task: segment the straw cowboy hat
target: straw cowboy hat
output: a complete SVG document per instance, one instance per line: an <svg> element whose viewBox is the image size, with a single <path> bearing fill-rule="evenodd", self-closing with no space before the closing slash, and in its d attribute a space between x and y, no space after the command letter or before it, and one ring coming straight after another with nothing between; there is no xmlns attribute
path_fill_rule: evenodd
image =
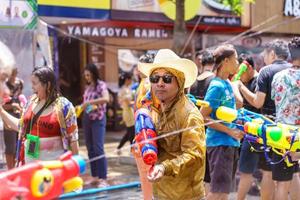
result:
<svg viewBox="0 0 300 200"><path fill-rule="evenodd" d="M157 52L153 63L139 63L138 66L139 71L148 77L149 77L154 70L158 68L171 68L179 71L183 73L185 77L185 81L184 88L187 88L191 86L195 81L197 77L198 71L196 64L192 61L188 59L182 58L181 58L175 54L172 50L168 49L162 49Z"/></svg>

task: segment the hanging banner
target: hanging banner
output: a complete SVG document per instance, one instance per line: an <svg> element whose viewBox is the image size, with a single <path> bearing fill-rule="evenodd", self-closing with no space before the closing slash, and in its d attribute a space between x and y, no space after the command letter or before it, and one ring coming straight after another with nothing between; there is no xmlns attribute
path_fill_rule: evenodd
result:
<svg viewBox="0 0 300 200"><path fill-rule="evenodd" d="M72 0L38 0L38 4L41 5L53 6L72 7L84 8L101 9L110 9L110 0Z"/></svg>
<svg viewBox="0 0 300 200"><path fill-rule="evenodd" d="M1 0L0 9L0 28L18 28L31 29L35 29L37 22L37 5L36 0Z"/></svg>
<svg viewBox="0 0 300 200"><path fill-rule="evenodd" d="M97 19L99 19L104 20L109 19L110 13L110 9L111 5L110 0L38 0L38 14L39 16L48 17L55 17L74 18Z"/></svg>

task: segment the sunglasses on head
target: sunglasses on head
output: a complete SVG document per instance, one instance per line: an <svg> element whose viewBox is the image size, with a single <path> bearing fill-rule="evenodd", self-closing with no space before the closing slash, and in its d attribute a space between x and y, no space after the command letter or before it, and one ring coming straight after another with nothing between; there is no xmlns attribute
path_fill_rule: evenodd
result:
<svg viewBox="0 0 300 200"><path fill-rule="evenodd" d="M157 75L151 75L149 78L150 82L153 83L158 83L160 78L162 78L163 82L167 84L170 84L172 82L172 78L175 76L171 75L165 75L161 76Z"/></svg>

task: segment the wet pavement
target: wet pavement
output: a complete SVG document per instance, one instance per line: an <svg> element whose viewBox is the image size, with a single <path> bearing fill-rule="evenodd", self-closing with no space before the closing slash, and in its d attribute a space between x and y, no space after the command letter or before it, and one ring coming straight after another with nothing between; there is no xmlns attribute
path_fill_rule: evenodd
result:
<svg viewBox="0 0 300 200"><path fill-rule="evenodd" d="M107 132L106 137L105 145L105 150L106 156L108 163L108 168L107 181L111 186L116 185L125 184L139 181L138 173L134 159L130 152L129 142L125 144L125 145L122 149L120 157L117 153L116 150L118 143L121 139L124 132ZM143 199L142 194L140 187L133 187L135 188L121 189L111 191L101 192L100 193L87 196L80 197L80 199L107 199L112 200L127 199L131 200L136 199ZM86 148L84 142L83 137L79 137L81 138L80 143L80 155L87 159L88 158ZM82 177L88 176L90 173L89 165L85 175ZM88 190L94 187L90 186L86 186L84 189ZM79 135L82 136L82 134Z"/></svg>
<svg viewBox="0 0 300 200"><path fill-rule="evenodd" d="M110 186L132 183L139 181L139 177L134 158L132 156L129 149L129 142L124 145L121 156L118 156L116 150L118 143L121 139L124 132L107 132L106 136L105 147L105 151L108 162L108 182ZM71 198L65 198L68 199L85 200L94 199L117 200L121 200L125 199L132 200L139 200L143 199L142 192L140 187L131 187L133 188L120 189L90 194L91 195L82 195ZM79 154L88 160L87 152L84 141L83 136L80 130L80 147ZM257 200L260 198L258 196L254 196L248 195L246 200ZM230 193L230 200L236 200L236 192ZM84 178L88 177L90 172L88 164L87 166L86 174L83 175L83 179ZM91 190L96 189L91 186L85 186L83 190Z"/></svg>
<svg viewBox="0 0 300 200"><path fill-rule="evenodd" d="M108 160L108 181L110 185L114 185L127 183L137 181L139 181L138 171L137 170L134 159L132 156L128 147L129 146L129 142L125 144L124 148L122 151L122 155L120 156L117 155L116 148L124 133L122 132L107 132L105 146L105 150L106 156ZM115 200L119 199L138 200L143 199L142 193L140 187L135 187L137 188L123 189L113 191L103 192L93 195L82 197L79 199L102 199ZM80 153L83 157L87 158L87 154L86 149L84 145L84 141L82 139L80 142ZM247 195L247 200L257 200L260 198L257 196ZM229 200L236 200L236 191L230 194ZM86 171L89 173L89 170Z"/></svg>

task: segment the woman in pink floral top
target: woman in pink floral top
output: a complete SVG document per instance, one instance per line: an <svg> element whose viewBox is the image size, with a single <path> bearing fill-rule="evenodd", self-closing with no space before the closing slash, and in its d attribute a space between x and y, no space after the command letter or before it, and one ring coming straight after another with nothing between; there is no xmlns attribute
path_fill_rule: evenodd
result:
<svg viewBox="0 0 300 200"><path fill-rule="evenodd" d="M104 154L104 144L106 128L106 104L109 100L109 94L107 88L106 83L100 80L98 74L98 69L94 64L90 64L85 67L84 75L87 85L83 97L83 108L84 112L82 121L85 137L86 146L88 151L88 155L90 159ZM89 182L93 184L97 184L99 186L103 186L107 185L106 181L107 175L107 162L105 157L104 157L91 163L91 176L93 177Z"/></svg>

